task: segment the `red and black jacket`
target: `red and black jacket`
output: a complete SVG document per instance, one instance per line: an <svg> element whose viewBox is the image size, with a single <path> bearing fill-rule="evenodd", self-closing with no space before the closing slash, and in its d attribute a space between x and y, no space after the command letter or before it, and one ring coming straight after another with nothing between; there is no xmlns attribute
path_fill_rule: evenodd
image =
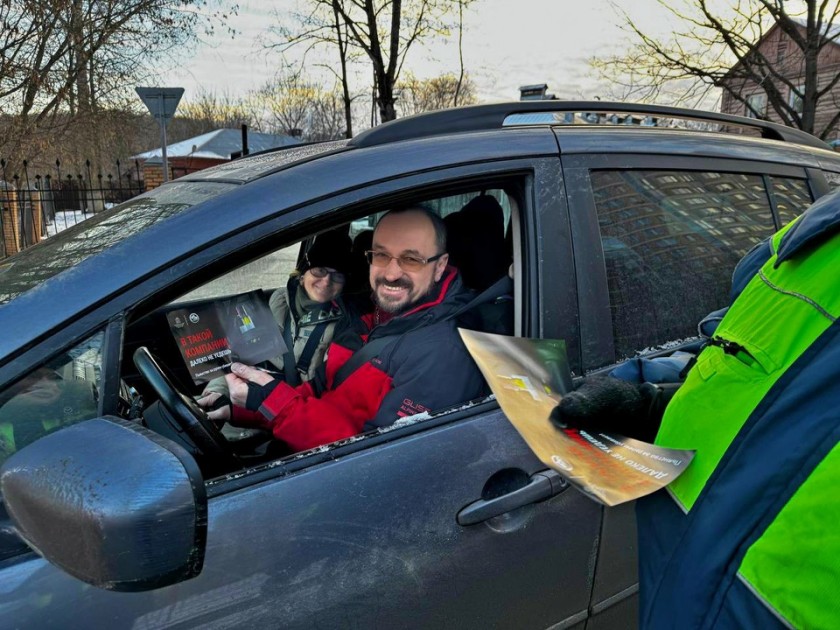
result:
<svg viewBox="0 0 840 630"><path fill-rule="evenodd" d="M328 351L325 367L326 390L318 396L310 382L294 388L280 382L264 401L257 413L235 407L233 421L240 426L259 426L271 429L275 437L289 445L296 452L352 436L366 430L390 425L402 417L439 410L487 394L486 383L458 335L454 314L470 301L472 294L463 288L457 270L450 267L445 272L432 298L383 324L373 326L373 313L358 319L337 333ZM380 337L394 337L391 342L334 387L336 372L364 345Z"/></svg>

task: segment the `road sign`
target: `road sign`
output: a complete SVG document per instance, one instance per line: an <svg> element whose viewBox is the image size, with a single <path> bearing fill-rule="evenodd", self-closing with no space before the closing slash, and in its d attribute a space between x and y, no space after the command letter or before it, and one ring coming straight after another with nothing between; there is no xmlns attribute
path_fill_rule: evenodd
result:
<svg viewBox="0 0 840 630"><path fill-rule="evenodd" d="M135 90L138 95L156 120L163 121L164 124L173 117L185 88L136 87Z"/></svg>
<svg viewBox="0 0 840 630"><path fill-rule="evenodd" d="M166 123L173 117L185 88L135 87L136 92L153 116L159 123L161 127L161 135L163 178L164 183L169 181L166 142Z"/></svg>

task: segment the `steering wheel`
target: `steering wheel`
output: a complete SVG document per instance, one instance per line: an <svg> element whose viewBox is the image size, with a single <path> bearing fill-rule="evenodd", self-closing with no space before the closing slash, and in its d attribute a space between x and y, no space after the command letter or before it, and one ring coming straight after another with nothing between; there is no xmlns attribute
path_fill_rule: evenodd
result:
<svg viewBox="0 0 840 630"><path fill-rule="evenodd" d="M235 459L232 448L212 420L210 420L200 406L190 397L180 392L175 386L154 357L144 345L137 348L133 355L133 361L141 375L153 389L162 404L170 413L180 427L204 455L211 458Z"/></svg>

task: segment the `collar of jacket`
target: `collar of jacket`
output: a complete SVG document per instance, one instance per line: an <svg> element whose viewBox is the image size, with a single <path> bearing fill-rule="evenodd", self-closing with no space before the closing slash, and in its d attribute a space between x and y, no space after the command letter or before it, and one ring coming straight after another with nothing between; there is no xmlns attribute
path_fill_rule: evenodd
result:
<svg viewBox="0 0 840 630"><path fill-rule="evenodd" d="M427 325L445 318L452 312L468 302L473 294L463 286L460 275L455 267L447 266L436 293L424 302L378 326L373 325L374 318L372 312L363 319L369 328L371 337L386 335L399 334L423 325Z"/></svg>
<svg viewBox="0 0 840 630"><path fill-rule="evenodd" d="M840 229L840 190L821 198L808 208L787 233L783 237L779 247L777 259L775 263L776 268L785 261L795 256L819 240L827 237Z"/></svg>

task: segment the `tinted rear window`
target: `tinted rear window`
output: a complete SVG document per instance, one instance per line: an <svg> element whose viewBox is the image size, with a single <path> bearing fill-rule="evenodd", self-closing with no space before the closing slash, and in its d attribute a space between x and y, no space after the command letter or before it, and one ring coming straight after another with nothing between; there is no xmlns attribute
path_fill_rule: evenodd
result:
<svg viewBox="0 0 840 630"><path fill-rule="evenodd" d="M732 271L746 252L774 231L774 223L768 196L761 175L683 171L592 171L591 178L601 233L609 289L616 358L628 357L644 349L696 335L696 325L707 313L727 305Z"/></svg>

